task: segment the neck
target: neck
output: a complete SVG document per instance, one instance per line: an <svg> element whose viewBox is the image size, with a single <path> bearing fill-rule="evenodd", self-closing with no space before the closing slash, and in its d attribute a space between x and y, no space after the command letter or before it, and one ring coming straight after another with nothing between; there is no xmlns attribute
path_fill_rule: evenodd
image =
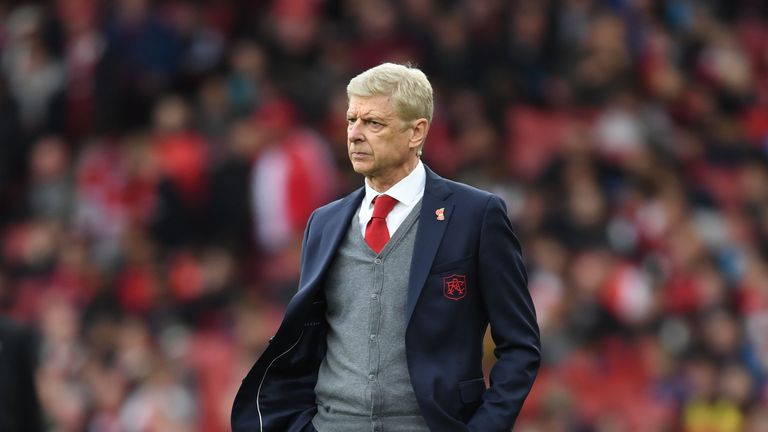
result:
<svg viewBox="0 0 768 432"><path fill-rule="evenodd" d="M376 191L380 193L386 192L386 191L413 172L418 164L419 159L418 158L408 163L396 171L389 173L389 175L367 176L366 179L369 185Z"/></svg>

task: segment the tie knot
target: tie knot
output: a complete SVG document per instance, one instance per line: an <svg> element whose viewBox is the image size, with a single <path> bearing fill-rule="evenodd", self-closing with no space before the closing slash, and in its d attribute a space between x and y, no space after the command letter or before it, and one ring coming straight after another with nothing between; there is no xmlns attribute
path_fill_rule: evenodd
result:
<svg viewBox="0 0 768 432"><path fill-rule="evenodd" d="M385 194L381 194L374 198L373 202L374 204L373 214L372 217L377 218L386 218L389 213L397 203L397 200Z"/></svg>

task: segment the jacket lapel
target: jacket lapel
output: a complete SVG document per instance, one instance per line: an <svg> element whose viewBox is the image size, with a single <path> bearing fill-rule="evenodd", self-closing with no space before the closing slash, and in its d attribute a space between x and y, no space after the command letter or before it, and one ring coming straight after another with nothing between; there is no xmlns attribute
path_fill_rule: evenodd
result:
<svg viewBox="0 0 768 432"><path fill-rule="evenodd" d="M341 207L338 213L332 212L329 221L315 221L324 224L318 247L308 251L306 258L305 268L300 285L300 289L315 292L314 287L318 286L319 278L324 274L331 262L341 241L345 235L365 193L364 188L360 188L346 197L339 203Z"/></svg>
<svg viewBox="0 0 768 432"><path fill-rule="evenodd" d="M339 210L326 212L327 220L318 219L311 222L316 226L322 226L318 246L307 249L301 271L298 291L286 307L285 317L274 338L280 340L294 340L296 335L300 331L309 310L321 285L322 277L330 264L343 237L364 195L364 187L342 198L339 204ZM308 247L307 243L302 247Z"/></svg>
<svg viewBox="0 0 768 432"><path fill-rule="evenodd" d="M448 198L453 192L446 186L446 181L437 175L425 166L427 175L415 242L411 267L406 308L406 326L409 321L426 280L448 224L453 213L454 205ZM443 220L438 219L436 212L443 208Z"/></svg>
<svg viewBox="0 0 768 432"><path fill-rule="evenodd" d="M446 181L425 166L426 172L425 192L423 197L410 272L405 317L408 323L415 307L453 212L454 204L448 199L452 192L446 185ZM331 262L365 193L364 187L345 197L340 204L341 209L331 220L325 221L319 246L308 253L296 303L303 303L299 298L314 297L321 279ZM438 220L436 213L437 209L443 209L444 220Z"/></svg>

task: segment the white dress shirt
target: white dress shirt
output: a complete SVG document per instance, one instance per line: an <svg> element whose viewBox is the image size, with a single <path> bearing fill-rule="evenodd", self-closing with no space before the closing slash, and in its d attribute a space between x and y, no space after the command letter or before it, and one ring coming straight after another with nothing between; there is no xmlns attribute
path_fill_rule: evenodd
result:
<svg viewBox="0 0 768 432"><path fill-rule="evenodd" d="M391 237L417 204L423 198L426 178L426 171L421 161L419 160L416 167L409 175L402 179L385 192L379 193L371 187L366 178L365 185L365 196L361 204L359 212L359 221L360 227L363 237L365 236L365 229L373 213L373 199L380 194L385 194L397 200L398 202L387 216L386 221L388 230Z"/></svg>

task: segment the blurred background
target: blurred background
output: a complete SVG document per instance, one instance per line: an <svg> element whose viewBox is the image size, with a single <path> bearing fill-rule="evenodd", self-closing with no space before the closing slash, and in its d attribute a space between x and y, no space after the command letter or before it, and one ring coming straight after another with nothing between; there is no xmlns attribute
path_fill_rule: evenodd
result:
<svg viewBox="0 0 768 432"><path fill-rule="evenodd" d="M300 239L311 210L362 185L362 179L350 170L345 147L346 82L354 75L383 61L413 62L428 74L436 91L436 113L423 158L436 173L501 194L523 245L543 340L543 367L515 430L522 431L767 431L768 423L768 2L757 0L186 0L0 1L0 316L20 337L0 348L20 352L16 366L0 363L0 402L8 406L2 430L105 431L227 431L232 399L244 375L278 325L285 304L296 289ZM21 399L19 374L33 376L39 406Z"/></svg>

